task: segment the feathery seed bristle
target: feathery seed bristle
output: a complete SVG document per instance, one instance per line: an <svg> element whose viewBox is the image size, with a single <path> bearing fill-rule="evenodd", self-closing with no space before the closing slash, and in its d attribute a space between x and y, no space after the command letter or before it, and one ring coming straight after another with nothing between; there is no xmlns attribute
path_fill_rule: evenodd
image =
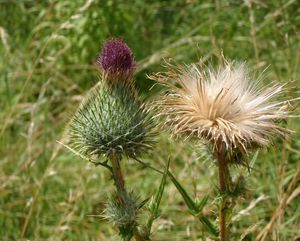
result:
<svg viewBox="0 0 300 241"><path fill-rule="evenodd" d="M275 135L283 136L290 131L279 126L276 122L287 118L289 114L287 107L287 102L279 102L275 99L283 93L283 85L278 84L274 84L264 87L260 87L259 81L252 80L244 64L238 64L226 62L225 66L220 68L216 71L211 68L203 69L196 65L173 67L169 72L151 76L150 78L168 87L168 91L155 104L161 113L157 115L166 117L165 124L171 127L175 134L182 133L206 139L216 148L223 146L229 151L236 149L246 154L248 149L257 146L264 146L269 144L270 140Z"/></svg>

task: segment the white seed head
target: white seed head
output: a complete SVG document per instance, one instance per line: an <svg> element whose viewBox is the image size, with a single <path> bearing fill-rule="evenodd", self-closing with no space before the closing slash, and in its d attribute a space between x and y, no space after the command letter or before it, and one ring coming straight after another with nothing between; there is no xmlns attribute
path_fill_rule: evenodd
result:
<svg viewBox="0 0 300 241"><path fill-rule="evenodd" d="M194 64L187 66L178 66L172 67L167 73L160 73L149 77L168 87L167 92L155 103L161 113L159 115L165 116L165 124L171 127L174 133L178 134L182 133L195 136L206 139L216 148L223 146L229 151L237 149L246 154L248 148L268 145L273 136L277 135L283 136L290 131L279 126L277 122L289 117L287 101L279 102L278 98L284 91L283 85L273 83L264 87L261 86L260 80L254 80L250 77L249 73L244 64L233 63L225 61L225 65L215 70L209 67L202 67Z"/></svg>

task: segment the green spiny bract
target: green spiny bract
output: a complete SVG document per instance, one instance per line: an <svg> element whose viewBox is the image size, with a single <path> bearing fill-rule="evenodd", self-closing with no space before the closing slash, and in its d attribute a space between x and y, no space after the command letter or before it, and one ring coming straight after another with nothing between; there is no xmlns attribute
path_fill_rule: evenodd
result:
<svg viewBox="0 0 300 241"><path fill-rule="evenodd" d="M105 212L104 217L108 219L117 226L122 228L125 229L129 227L133 227L135 224L138 213L139 208L140 210L139 198L132 192L128 192L130 193L114 193L111 197L106 205L106 209Z"/></svg>
<svg viewBox="0 0 300 241"><path fill-rule="evenodd" d="M106 205L106 208L103 217L111 221L114 225L118 227L119 231L119 235L125 240L131 240L131 239L138 227L137 221L139 209L143 206L143 202L140 202L138 197L132 192L126 193L128 192L119 192L113 194Z"/></svg>
<svg viewBox="0 0 300 241"><path fill-rule="evenodd" d="M105 76L90 92L71 121L70 126L70 133L71 145L75 150L89 158L104 156L111 157L112 153L135 158L141 153L148 150L153 142L153 122L149 111L137 100L134 89L130 84L121 81L107 82Z"/></svg>

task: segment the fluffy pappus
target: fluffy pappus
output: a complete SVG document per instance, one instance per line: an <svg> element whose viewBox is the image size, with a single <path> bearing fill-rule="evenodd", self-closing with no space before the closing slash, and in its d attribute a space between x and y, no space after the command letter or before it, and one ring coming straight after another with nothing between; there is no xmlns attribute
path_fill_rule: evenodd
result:
<svg viewBox="0 0 300 241"><path fill-rule="evenodd" d="M230 154L234 150L247 154L247 150L258 146L262 147L268 145L274 136L278 136L282 137L291 132L290 131L278 125L278 121L286 119L289 115L289 101L278 102L278 97L282 95L284 91L284 86L277 83L272 83L263 87L261 81L251 78L249 72L243 63L237 63L225 61L225 65L214 70L213 68L194 64L182 66L172 66L168 72L150 76L150 78L158 82L167 87L167 91L154 103L158 111L158 116L164 116L165 124L168 125L175 134L185 134L189 136L195 136L207 140L213 145L214 149L225 148Z"/></svg>

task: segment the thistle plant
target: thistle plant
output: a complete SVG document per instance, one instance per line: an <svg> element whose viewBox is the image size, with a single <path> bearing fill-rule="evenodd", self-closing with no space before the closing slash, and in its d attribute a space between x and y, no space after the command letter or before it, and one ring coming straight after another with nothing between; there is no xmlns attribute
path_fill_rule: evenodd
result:
<svg viewBox="0 0 300 241"><path fill-rule="evenodd" d="M134 85L133 78L135 63L132 52L124 41L120 39L112 39L104 44L101 54L97 57L96 66L100 72L99 83L89 92L72 119L69 126L70 148L82 156L98 165L102 165L110 170L116 187L116 192L112 194L107 206L104 216L111 220L119 229L119 233L123 240L130 240L134 236L140 235L135 232L137 228L137 220L138 212L143 203L132 193L126 190L125 183L120 163L123 157L133 158L136 159L151 148L154 141L153 121L149 111L145 107L138 98ZM99 161L104 158L106 161Z"/></svg>
<svg viewBox="0 0 300 241"><path fill-rule="evenodd" d="M227 199L240 182L240 178L234 187L229 168L229 164L242 165L248 165L248 154L256 148L268 146L275 136L283 137L290 133L288 129L281 127L278 122L289 117L289 101L277 101L278 97L282 95L285 88L282 84L272 83L264 87L259 80L252 79L244 64L225 61L225 65L216 69L195 64L180 66L171 66L167 72L153 75L150 78L166 86L167 90L156 103L160 115L165 117L164 124L168 126L174 134L182 134L206 141L211 147L218 166L220 199L219 210L219 235L221 241L229 240L228 227L229 217L227 213L231 201Z"/></svg>

